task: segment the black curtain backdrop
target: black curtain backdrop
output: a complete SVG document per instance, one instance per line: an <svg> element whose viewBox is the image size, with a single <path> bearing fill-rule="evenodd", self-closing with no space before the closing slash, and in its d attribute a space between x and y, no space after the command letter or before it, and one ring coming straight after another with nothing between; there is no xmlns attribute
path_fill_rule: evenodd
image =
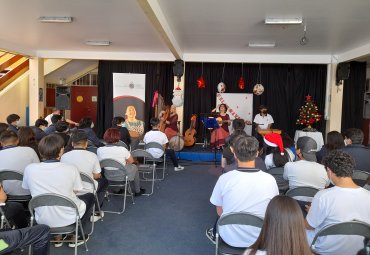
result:
<svg viewBox="0 0 370 255"><path fill-rule="evenodd" d="M159 92L164 98L166 104L171 104L174 82L173 69L173 62L146 62L124 61L99 61L98 72L98 89L97 122L97 136L102 137L106 129L111 127L111 123L113 116L113 73L133 73L146 74L145 107L145 120L146 130L148 130L150 118L154 115L154 109L151 107L154 91L158 90ZM121 116L125 116L123 112Z"/></svg>
<svg viewBox="0 0 370 255"><path fill-rule="evenodd" d="M272 127L285 131L293 138L296 129L304 128L295 124L299 114L299 109L304 103L306 95L311 95L318 108L320 114L324 115L327 65L303 64L261 64L261 71L260 80L265 89L264 93L260 96L253 95L253 117L257 113L259 105L263 104L268 106L270 114L273 116L275 123ZM217 85L222 79L222 72L224 63L203 63L203 75L206 85L206 89L197 89L197 79L201 76L202 70L202 64L198 63L186 62L185 71L184 131L190 126L190 118L193 113L200 115L202 113L210 113L215 106L216 102ZM259 83L259 64L243 64L243 74L245 81L245 89L241 91L238 87L238 81L242 72L242 64L226 63L225 65L224 82L227 86L226 93L252 93L253 87L256 83ZM199 117L197 120L197 142L203 142L204 131ZM313 126L322 132L325 133L325 122L323 117L320 122Z"/></svg>
<svg viewBox="0 0 370 255"><path fill-rule="evenodd" d="M366 62L356 62L352 61L354 62L350 62L350 72L348 80L344 80L343 91L342 115L342 119L341 126L343 132L348 128L357 128L362 129L363 111L363 103L365 90L366 76Z"/></svg>

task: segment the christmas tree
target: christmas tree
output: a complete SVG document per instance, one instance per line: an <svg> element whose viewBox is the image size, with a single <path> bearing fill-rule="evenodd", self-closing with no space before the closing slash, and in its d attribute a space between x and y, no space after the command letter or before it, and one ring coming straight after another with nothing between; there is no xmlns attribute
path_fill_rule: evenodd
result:
<svg viewBox="0 0 370 255"><path fill-rule="evenodd" d="M321 117L322 116L318 113L318 109L317 107L312 100L311 96L307 94L305 102L305 105L302 106L299 111L299 117L297 120L296 124L299 125L306 126L305 131L317 131L311 127L313 124L320 121Z"/></svg>

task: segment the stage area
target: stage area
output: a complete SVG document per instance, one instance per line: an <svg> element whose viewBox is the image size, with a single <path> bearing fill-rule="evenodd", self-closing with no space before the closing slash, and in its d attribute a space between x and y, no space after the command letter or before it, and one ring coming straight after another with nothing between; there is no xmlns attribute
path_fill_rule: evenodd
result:
<svg viewBox="0 0 370 255"><path fill-rule="evenodd" d="M217 150L216 154L209 146L207 148L203 148L203 143L199 143L201 144L195 144L194 146L190 147L184 147L182 151L176 152L177 158L181 160L198 161L209 161L207 162L214 161L221 161L222 152Z"/></svg>

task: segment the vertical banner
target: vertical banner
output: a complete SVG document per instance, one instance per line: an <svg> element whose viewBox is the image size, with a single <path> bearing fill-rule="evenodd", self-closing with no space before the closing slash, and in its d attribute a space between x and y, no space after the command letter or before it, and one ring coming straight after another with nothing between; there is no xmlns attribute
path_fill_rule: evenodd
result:
<svg viewBox="0 0 370 255"><path fill-rule="evenodd" d="M113 73L113 110L114 116L122 116L126 118L128 114L128 110L134 109L136 113L134 117L139 120L144 120L145 114L145 74L121 73Z"/></svg>
<svg viewBox="0 0 370 255"><path fill-rule="evenodd" d="M249 93L244 94L238 93L217 93L216 98L216 108L220 104L225 104L229 107L227 112L229 115L231 120L238 118L241 118L247 121L253 122L253 94ZM248 135L252 135L252 125L246 125L245 130ZM232 132L232 129L230 125L230 132Z"/></svg>

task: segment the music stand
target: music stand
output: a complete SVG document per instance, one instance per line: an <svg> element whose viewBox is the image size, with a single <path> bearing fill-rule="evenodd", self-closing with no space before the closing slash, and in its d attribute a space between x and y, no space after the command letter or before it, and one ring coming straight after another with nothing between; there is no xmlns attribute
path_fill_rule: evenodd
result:
<svg viewBox="0 0 370 255"><path fill-rule="evenodd" d="M207 138L207 134L206 130L208 129L211 132L213 129L218 128L220 127L218 123L217 122L216 118L208 116L209 114L207 113L205 114L200 114L201 121L203 125L204 135L204 139L203 148L206 148L208 143Z"/></svg>

